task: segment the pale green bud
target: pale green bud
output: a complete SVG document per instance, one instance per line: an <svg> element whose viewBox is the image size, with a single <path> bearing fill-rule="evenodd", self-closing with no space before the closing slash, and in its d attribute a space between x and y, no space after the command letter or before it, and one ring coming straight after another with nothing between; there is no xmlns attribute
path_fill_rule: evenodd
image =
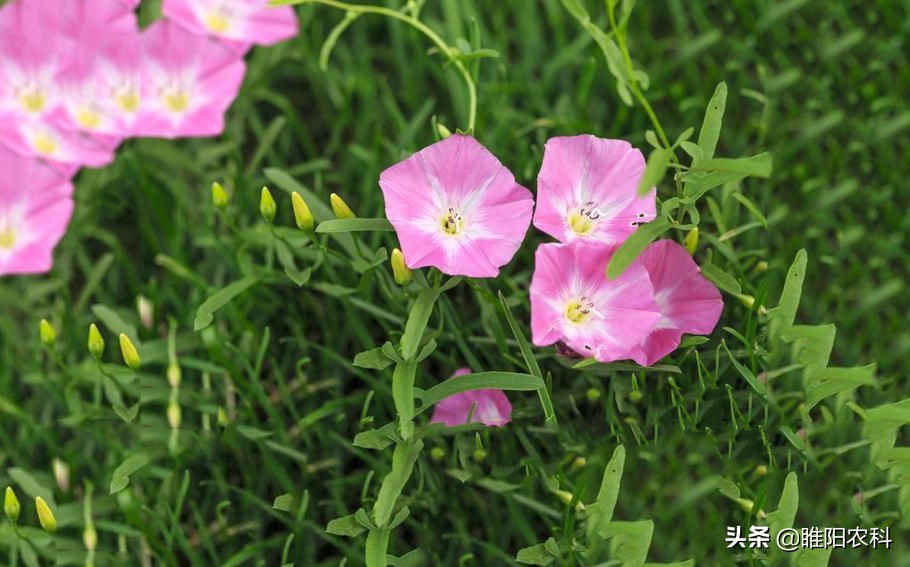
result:
<svg viewBox="0 0 910 567"><path fill-rule="evenodd" d="M48 504L42 497L38 496L35 500L35 504L40 525L47 532L52 533L56 530L57 524L56 518Z"/></svg>
<svg viewBox="0 0 910 567"><path fill-rule="evenodd" d="M217 182L213 182L211 189L212 202L215 207L219 209L226 207L229 201L229 195L221 184Z"/></svg>
<svg viewBox="0 0 910 567"><path fill-rule="evenodd" d="M394 248L391 254L390 262L392 267L393 275L395 281L398 285L405 286L412 280L412 271L407 266L404 260L402 252L398 248Z"/></svg>
<svg viewBox="0 0 910 567"><path fill-rule="evenodd" d="M11 522L17 522L21 512L21 505L14 491L11 487L6 487L4 498L4 513Z"/></svg>
<svg viewBox="0 0 910 567"><path fill-rule="evenodd" d="M141 364L141 360L138 352L135 346L126 334L121 333L119 336L119 340L123 359L126 365L132 369L135 370L139 368Z"/></svg>
<svg viewBox="0 0 910 567"><path fill-rule="evenodd" d="M308 232L313 232L315 227L315 220L308 206L302 196L297 192L292 192L291 197L292 205L296 224L301 231Z"/></svg>
<svg viewBox="0 0 910 567"><path fill-rule="evenodd" d="M94 358L99 359L103 356L105 345L105 343L99 330L93 322L90 326L87 345L90 353Z"/></svg>
<svg viewBox="0 0 910 567"><path fill-rule="evenodd" d="M53 326L45 319L41 319L39 326L39 334L41 342L46 346L50 347L54 345L56 341L56 332Z"/></svg>
<svg viewBox="0 0 910 567"><path fill-rule="evenodd" d="M263 186L261 191L260 202L260 212L263 218L266 222L271 223L274 221L277 211L277 205L271 193L267 187Z"/></svg>
<svg viewBox="0 0 910 567"><path fill-rule="evenodd" d="M334 214L337 219L346 219L353 218L356 216L344 200L338 195L333 192L330 196L330 201Z"/></svg>

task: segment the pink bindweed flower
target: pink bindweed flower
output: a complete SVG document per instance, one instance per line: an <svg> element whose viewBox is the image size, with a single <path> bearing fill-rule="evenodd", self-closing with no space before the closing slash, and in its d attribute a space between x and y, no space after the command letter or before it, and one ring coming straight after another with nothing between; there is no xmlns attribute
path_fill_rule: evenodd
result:
<svg viewBox="0 0 910 567"><path fill-rule="evenodd" d="M15 274L34 274L46 272L52 267L52 251L65 232L73 210L72 186L69 181L38 161L20 156L0 146L0 276Z"/></svg>
<svg viewBox="0 0 910 567"><path fill-rule="evenodd" d="M270 7L267 0L164 0L162 10L164 15L194 34L214 36L241 52L246 51L252 44L269 45L280 42L295 36L298 31L298 23L296 15L292 7Z"/></svg>
<svg viewBox="0 0 910 567"><path fill-rule="evenodd" d="M442 400L436 405L430 423L442 423L449 427L467 424L470 415L470 422L483 424L487 426L503 426L511 421L512 406L508 399L503 391L494 389L483 389L464 392L450 396ZM455 379L459 376L472 373L469 368L461 368L456 371L450 379Z"/></svg>
<svg viewBox="0 0 910 567"><path fill-rule="evenodd" d="M513 176L498 159L471 136L454 135L427 147L381 172L379 183L384 194L386 215L397 232L406 264L411 269L432 266L447 274L474 277L496 277L501 267L509 262L519 248L530 223L533 201L531 192L516 183Z"/></svg>
<svg viewBox="0 0 910 567"><path fill-rule="evenodd" d="M224 113L236 97L245 72L245 64L239 56L217 42L206 37L195 35L166 20L161 20L148 27L142 34L143 60L141 79L141 108L137 134L144 137L161 137L168 138L213 136L221 134L224 128Z"/></svg>
<svg viewBox="0 0 910 567"><path fill-rule="evenodd" d="M701 270L683 247L673 240L661 240L652 243L641 254L640 261L648 272L655 294L655 299L660 308L661 317L654 328L641 343L629 351L628 357L645 366L653 364L676 349L679 345L683 333L708 335L712 332L718 321L723 308L723 301L717 288L701 274Z"/></svg>
<svg viewBox="0 0 910 567"><path fill-rule="evenodd" d="M645 167L643 154L624 140L601 139L591 135L550 138L545 146L543 162L538 177L538 192L534 226L564 243L579 240L608 243L622 243L640 224L652 221L656 214L656 189L642 197L638 196L637 189Z"/></svg>
<svg viewBox="0 0 910 567"><path fill-rule="evenodd" d="M570 244L543 244L538 247L535 257L535 267L530 287L532 340L536 346L546 346L562 341L569 348L586 357L593 357L602 362L611 362L626 357L628 351L643 340L653 328L660 317L659 307L653 296L653 287L644 266L638 261L633 262L620 276L611 280L606 277L606 267L618 246L575 242Z"/></svg>

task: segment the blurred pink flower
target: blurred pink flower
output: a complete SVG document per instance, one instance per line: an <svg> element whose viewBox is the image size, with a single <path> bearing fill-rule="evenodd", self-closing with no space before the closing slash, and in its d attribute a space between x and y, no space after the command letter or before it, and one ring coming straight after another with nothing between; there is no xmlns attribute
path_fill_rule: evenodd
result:
<svg viewBox="0 0 910 567"><path fill-rule="evenodd" d="M641 343L629 351L628 357L645 366L652 365L678 347L683 333L707 335L711 333L719 320L723 307L723 301L717 288L701 274L701 270L683 247L673 240L660 240L649 245L640 256L640 260L647 271L654 289L655 299L660 308L661 317L655 327Z"/></svg>
<svg viewBox="0 0 910 567"><path fill-rule="evenodd" d="M642 341L654 327L660 317L659 307L653 296L653 287L643 265L637 260L615 279L607 279L606 268L617 246L575 242L570 244L543 244L538 247L535 257L535 267L530 287L532 340L536 346L547 346L562 340L568 348L586 357L593 357L602 362L609 362L625 358L630 349Z"/></svg>
<svg viewBox="0 0 910 567"><path fill-rule="evenodd" d="M467 424L469 415L472 423L481 423L487 426L503 426L511 421L512 406L504 392L500 390L490 389L468 391L453 395L442 400L435 406L430 423L442 423L449 427ZM450 379L455 379L459 376L472 373L470 368L461 368L456 371Z"/></svg>
<svg viewBox="0 0 910 567"><path fill-rule="evenodd" d="M40 162L20 156L0 146L0 276L14 274L33 274L47 272L52 267L52 251L65 232L73 210L72 187L71 183Z"/></svg>
<svg viewBox="0 0 910 567"><path fill-rule="evenodd" d="M425 148L382 172L379 182L384 194L386 215L397 232L405 261L410 269L432 266L447 274L474 277L496 277L501 267L510 261L518 249L527 231L532 213L533 199L529 191L516 183L514 177L497 158L471 136L453 135Z"/></svg>
<svg viewBox="0 0 910 567"><path fill-rule="evenodd" d="M236 97L245 72L245 65L241 57L210 38L193 34L167 20L161 20L148 27L142 34L141 108L137 134L143 137L161 137L168 138L214 136L224 131L224 113Z"/></svg>
<svg viewBox="0 0 910 567"><path fill-rule="evenodd" d="M552 137L545 145L543 162L538 177L537 207L534 218L534 226L562 242L581 240L590 242L621 243L641 224L653 220L656 214L656 191L652 189L645 197L638 197L637 188L645 167L643 154L624 140L601 139L591 135L579 135L568 137Z"/></svg>
<svg viewBox="0 0 910 567"><path fill-rule="evenodd" d="M280 42L295 36L298 31L298 23L296 15L292 7L268 7L268 0L164 0L162 8L164 16L171 19L194 34L215 36L240 52L246 51L252 44L269 45Z"/></svg>

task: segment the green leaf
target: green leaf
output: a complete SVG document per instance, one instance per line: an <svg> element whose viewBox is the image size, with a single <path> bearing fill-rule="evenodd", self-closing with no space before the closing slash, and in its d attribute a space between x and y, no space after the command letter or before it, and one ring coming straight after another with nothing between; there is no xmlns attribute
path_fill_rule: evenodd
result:
<svg viewBox="0 0 910 567"><path fill-rule="evenodd" d="M575 18L581 23L585 24L590 21L590 17L587 11L579 0L562 0L563 7Z"/></svg>
<svg viewBox="0 0 910 567"><path fill-rule="evenodd" d="M623 273L635 260L646 247L666 231L670 225L669 221L664 217L659 217L651 222L642 225L629 236L626 240L616 251L610 261L607 270L607 278L614 279Z"/></svg>
<svg viewBox="0 0 910 567"><path fill-rule="evenodd" d="M384 528L388 525L391 518L394 505L411 475L413 467L423 447L423 441L417 440L410 443L397 443L393 455L392 471L384 479L375 503L373 513L377 527Z"/></svg>
<svg viewBox="0 0 910 567"><path fill-rule="evenodd" d="M356 367L378 370L383 370L393 364L393 361L386 357L383 351L382 347L378 347L356 354L353 360L353 365Z"/></svg>
<svg viewBox="0 0 910 567"><path fill-rule="evenodd" d="M126 488L130 482L130 476L148 464L151 459L147 454L143 453L131 455L125 460L114 470L110 486L110 494L114 494Z"/></svg>
<svg viewBox="0 0 910 567"><path fill-rule="evenodd" d="M47 487L37 480L31 473L24 469L17 467L10 467L6 472L10 478L14 482L32 499L41 496L50 504L52 508L56 508L55 500L53 496L54 492L52 487Z"/></svg>
<svg viewBox="0 0 910 567"><path fill-rule="evenodd" d="M828 547L826 548L801 548L796 551L793 558L793 563L794 567L825 567L829 564L830 557L835 547Z"/></svg>
<svg viewBox="0 0 910 567"><path fill-rule="evenodd" d="M700 131L697 144L701 152L702 159L709 159L713 157L721 130L727 95L727 87L725 82L721 82L717 86L713 95L708 104Z"/></svg>
<svg viewBox="0 0 910 567"><path fill-rule="evenodd" d="M199 306L194 323L194 330L199 331L207 327L214 319L214 313L219 309L231 301L236 297L251 287L259 281L258 277L250 276L234 282L226 286L217 292L210 296Z"/></svg>
<svg viewBox="0 0 910 567"><path fill-rule="evenodd" d="M286 493L275 498L273 502L273 509L283 511L290 512L293 504L293 495Z"/></svg>
<svg viewBox="0 0 910 567"><path fill-rule="evenodd" d="M350 514L342 517L331 520L326 527L326 532L330 534L345 537L355 537L367 530L357 521L354 514Z"/></svg>
<svg viewBox="0 0 910 567"><path fill-rule="evenodd" d="M586 531L590 540L595 535L607 537L602 535L610 524L619 493L625 458L625 448L620 444L614 451L612 456L605 469L596 501L587 507L588 517Z"/></svg>
<svg viewBox="0 0 910 567"><path fill-rule="evenodd" d="M785 482L777 509L767 515L767 521L770 529L772 541L776 547L776 536L779 531L783 529L792 527L797 512L799 497L797 476L795 472L790 472L787 476Z"/></svg>
<svg viewBox="0 0 910 567"><path fill-rule="evenodd" d="M411 310L402 336L400 345L402 357L406 360L412 360L417 353L419 344L428 323L435 303L439 295L439 290L432 288L426 288L419 293Z"/></svg>
<svg viewBox="0 0 910 567"><path fill-rule="evenodd" d="M778 306L768 310L769 328L769 337L778 338L781 332L793 325L800 300L807 264L807 254L805 249L800 249L789 269Z"/></svg>
<svg viewBox="0 0 910 567"><path fill-rule="evenodd" d="M847 391L851 391L861 386L870 386L875 384L875 376L876 364L872 364L864 366L848 368L832 367L826 367L813 372L806 386L807 398L805 404L805 410L810 410L827 397Z"/></svg>
<svg viewBox="0 0 910 567"><path fill-rule="evenodd" d="M732 173L744 176L767 178L771 173L773 169L773 160L769 153L762 153L757 155L745 158L718 158L706 159L700 162L696 169L717 172L721 172Z"/></svg>
<svg viewBox="0 0 910 567"><path fill-rule="evenodd" d="M387 559L389 567L421 567L427 564L425 554L421 549L417 548L399 557L395 558L389 555Z"/></svg>
<svg viewBox="0 0 910 567"><path fill-rule="evenodd" d="M716 285L720 289L734 295L741 294L741 287L738 281L732 276L710 262L705 262L701 267L702 274Z"/></svg>
<svg viewBox="0 0 910 567"><path fill-rule="evenodd" d="M116 335L125 334L130 338L138 349L141 345L137 330L135 326L126 322L116 311L104 305L96 304L91 307L92 311L110 332Z"/></svg>
<svg viewBox="0 0 910 567"><path fill-rule="evenodd" d="M369 430L361 432L355 435L353 442L353 446L376 450L383 450L394 442L395 423L390 423L378 429Z"/></svg>
<svg viewBox="0 0 910 567"><path fill-rule="evenodd" d="M508 372L484 372L463 375L442 382L433 387L426 390L419 395L424 405L414 413L418 415L443 399L462 392L484 389L497 389L509 391L534 391L544 386L543 378L529 374Z"/></svg>
<svg viewBox="0 0 910 567"><path fill-rule="evenodd" d="M645 170L640 180L638 187L638 195L643 196L649 193L664 177L672 156L672 152L665 148L659 148L652 151L648 158Z"/></svg>
<svg viewBox="0 0 910 567"><path fill-rule="evenodd" d="M724 341L721 341L721 345L727 353L730 360L734 367L739 373L755 391L765 399L767 395L767 386L761 383L754 374L750 370L735 359Z"/></svg>
<svg viewBox="0 0 910 567"><path fill-rule="evenodd" d="M611 521L600 534L604 539L610 539L610 546L613 559L621 562L625 565L644 565L653 534L654 526L653 521L648 520L630 522L624 521Z"/></svg>
<svg viewBox="0 0 910 567"><path fill-rule="evenodd" d="M549 551L544 543L540 543L532 546L520 549L515 557L517 562L529 565L545 566L550 564L556 559Z"/></svg>
<svg viewBox="0 0 910 567"><path fill-rule="evenodd" d="M543 376L537 360L534 356L532 347L513 315L503 294L500 291L498 294L500 302L511 330L515 339L519 346L525 364L530 374L543 380ZM549 392L545 385L538 392L545 417L545 421L555 423L556 419L555 412Z"/></svg>
<svg viewBox="0 0 910 567"><path fill-rule="evenodd" d="M388 220L384 218L366 218L354 217L356 218L326 220L318 225L315 230L318 233L341 233L371 231L394 231L394 228Z"/></svg>

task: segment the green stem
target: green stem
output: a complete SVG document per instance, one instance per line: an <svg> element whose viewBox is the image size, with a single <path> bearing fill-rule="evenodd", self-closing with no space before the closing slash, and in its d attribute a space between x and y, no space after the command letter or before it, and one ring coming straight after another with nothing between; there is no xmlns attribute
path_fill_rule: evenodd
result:
<svg viewBox="0 0 910 567"><path fill-rule="evenodd" d="M423 34L435 44L449 60L466 84L468 91L468 105L469 109L468 122L468 130L472 131L475 127L477 106L476 84L468 70L462 62L454 56L452 48L435 32L420 20L392 9L378 6L351 4L335 0L281 0L272 2L272 5L283 5L312 3L321 4L351 13L367 13L381 15L404 22Z"/></svg>
<svg viewBox="0 0 910 567"><path fill-rule="evenodd" d="M369 531L366 542L366 552L365 557L367 567L387 567L387 562L386 558L390 534L389 529L378 528Z"/></svg>
<svg viewBox="0 0 910 567"><path fill-rule="evenodd" d="M417 364L413 362L398 363L393 373L392 384L394 404L399 417L399 431L404 440L410 439L414 433L414 427L413 418L415 410L414 393L414 386Z"/></svg>

